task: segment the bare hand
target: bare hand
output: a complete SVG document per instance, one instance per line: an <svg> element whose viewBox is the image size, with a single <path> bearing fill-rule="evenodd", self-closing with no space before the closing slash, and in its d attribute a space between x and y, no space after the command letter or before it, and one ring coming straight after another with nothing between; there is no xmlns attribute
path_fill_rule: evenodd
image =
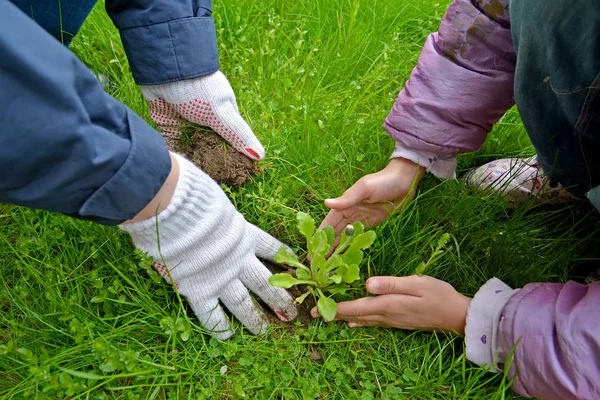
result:
<svg viewBox="0 0 600 400"><path fill-rule="evenodd" d="M384 169L378 172L364 176L337 198L325 200L325 205L332 209L320 225L320 229L331 224L338 235L349 224L360 221L367 227L373 227L383 222L391 215L396 212L415 196L416 188L425 173L425 169L412 161L401 158L394 158Z"/></svg>
<svg viewBox="0 0 600 400"><path fill-rule="evenodd" d="M366 283L367 291L378 296L361 298L357 300L339 303L335 320L343 320L348 321L348 327L377 326L413 330L439 331L464 334L467 312L471 299L457 292L450 284L432 277L414 275L406 277L373 277L368 279ZM313 318L319 315L316 307L310 311Z"/></svg>

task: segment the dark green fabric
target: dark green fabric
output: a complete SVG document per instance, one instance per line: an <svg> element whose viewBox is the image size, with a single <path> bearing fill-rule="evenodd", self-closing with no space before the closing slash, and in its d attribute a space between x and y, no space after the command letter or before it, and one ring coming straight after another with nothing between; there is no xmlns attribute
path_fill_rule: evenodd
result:
<svg viewBox="0 0 600 400"><path fill-rule="evenodd" d="M510 6L512 35L517 57L515 80L515 99L525 126L536 149L543 169L549 174L552 182L558 182L582 198L591 188L600 185L600 0L512 0Z"/></svg>

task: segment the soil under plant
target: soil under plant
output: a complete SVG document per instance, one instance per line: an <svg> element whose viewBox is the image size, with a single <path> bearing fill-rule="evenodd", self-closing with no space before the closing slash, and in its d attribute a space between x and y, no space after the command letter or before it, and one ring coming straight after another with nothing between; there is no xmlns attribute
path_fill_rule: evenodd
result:
<svg viewBox="0 0 600 400"><path fill-rule="evenodd" d="M177 150L183 153L196 165L219 183L236 186L242 185L248 181L254 176L258 175L264 170L253 161L237 151L232 147L221 137L210 131L197 130L192 133L187 135L190 140L179 140Z"/></svg>
<svg viewBox="0 0 600 400"><path fill-rule="evenodd" d="M267 313L268 317L271 323L279 325L289 325L294 331L296 322L300 322L302 327L306 327L310 325L313 320L310 314L310 310L317 305L316 304L314 297L309 295L300 305L297 305L298 315L297 319L291 322L283 322L276 317L274 313ZM265 266L269 269L272 274L284 272L290 273L295 276L295 270L292 268L288 268L282 265L279 265L265 260L261 260ZM306 287L303 284L286 289L293 298L296 298L307 291Z"/></svg>

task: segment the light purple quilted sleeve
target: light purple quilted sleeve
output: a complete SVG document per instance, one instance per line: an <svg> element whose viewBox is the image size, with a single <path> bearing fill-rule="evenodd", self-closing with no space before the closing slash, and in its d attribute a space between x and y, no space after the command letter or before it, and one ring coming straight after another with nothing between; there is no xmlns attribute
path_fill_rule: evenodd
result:
<svg viewBox="0 0 600 400"><path fill-rule="evenodd" d="M512 389L523 396L551 400L600 399L600 282L585 285L570 281L565 284L549 283L532 283L519 290L513 290L495 278L487 282L478 292L472 300L467 317L466 336L467 358L479 365L486 365L496 372L509 367L509 378L513 380Z"/></svg>
<svg viewBox="0 0 600 400"><path fill-rule="evenodd" d="M600 282L585 285L570 281L565 284L537 283L527 285L513 296L504 308L498 329L498 342L502 352L508 352L517 343L510 371L512 376L517 375L511 388L524 396L540 398L547 400L590 399L600 399Z"/></svg>
<svg viewBox="0 0 600 400"><path fill-rule="evenodd" d="M437 32L429 35L418 62L405 87L400 93L383 127L402 147L444 155L454 155L459 152L475 151L481 147L493 125L514 104L513 93L513 82L516 59L511 37L508 6L509 0L455 0L448 9Z"/></svg>

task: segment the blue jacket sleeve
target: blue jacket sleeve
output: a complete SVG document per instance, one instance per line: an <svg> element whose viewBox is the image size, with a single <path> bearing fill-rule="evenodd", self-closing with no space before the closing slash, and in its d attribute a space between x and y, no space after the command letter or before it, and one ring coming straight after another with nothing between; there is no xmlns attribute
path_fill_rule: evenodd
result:
<svg viewBox="0 0 600 400"><path fill-rule="evenodd" d="M212 15L212 0L106 0L106 8L115 25L120 31L121 39L128 57L133 77L139 85L163 84L210 74L219 70L219 66L215 27Z"/></svg>
<svg viewBox="0 0 600 400"><path fill-rule="evenodd" d="M104 92L91 72L69 51L8 1L0 0L0 114L0 201L58 212L107 224L118 224L136 215L155 196L170 172L171 162L166 146L160 134L124 105Z"/></svg>

